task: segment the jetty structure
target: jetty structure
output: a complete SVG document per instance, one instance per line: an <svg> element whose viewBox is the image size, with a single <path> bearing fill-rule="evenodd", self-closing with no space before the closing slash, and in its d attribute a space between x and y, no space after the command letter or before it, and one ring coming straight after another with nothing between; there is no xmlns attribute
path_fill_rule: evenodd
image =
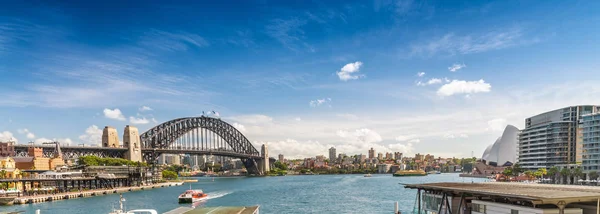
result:
<svg viewBox="0 0 600 214"><path fill-rule="evenodd" d="M493 214L500 213L523 214L600 214L600 187L592 186L558 185L519 183L486 182L484 183L438 183L404 184L404 188L416 189L417 193L413 213L424 214L434 213L439 214L445 213L452 214Z"/></svg>

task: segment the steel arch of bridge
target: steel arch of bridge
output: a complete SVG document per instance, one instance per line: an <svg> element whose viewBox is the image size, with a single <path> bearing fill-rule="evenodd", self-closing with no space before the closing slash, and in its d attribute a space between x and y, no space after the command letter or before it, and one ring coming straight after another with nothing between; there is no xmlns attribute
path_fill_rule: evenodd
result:
<svg viewBox="0 0 600 214"><path fill-rule="evenodd" d="M140 143L143 150L147 150L151 149L158 150L169 150L177 139L195 130L201 129L199 130L205 129L212 132L222 138L232 150L232 152L246 157L251 157L260 158L260 153L244 135L231 125L221 120L221 119L202 116L200 117L192 117L180 118L165 122L154 127L145 132L140 135ZM206 150L203 148L195 147L196 150Z"/></svg>

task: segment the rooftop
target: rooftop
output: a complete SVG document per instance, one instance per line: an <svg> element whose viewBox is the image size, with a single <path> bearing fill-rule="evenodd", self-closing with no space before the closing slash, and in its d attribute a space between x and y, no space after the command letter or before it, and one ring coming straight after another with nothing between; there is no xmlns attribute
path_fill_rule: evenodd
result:
<svg viewBox="0 0 600 214"><path fill-rule="evenodd" d="M414 184L404 184L405 188L429 190L447 192L459 195L463 193L479 196L499 197L517 199L530 201L534 204L555 204L562 200L567 203L584 202L597 202L600 197L600 187L586 186L560 185L542 184L489 182L487 183L436 183Z"/></svg>

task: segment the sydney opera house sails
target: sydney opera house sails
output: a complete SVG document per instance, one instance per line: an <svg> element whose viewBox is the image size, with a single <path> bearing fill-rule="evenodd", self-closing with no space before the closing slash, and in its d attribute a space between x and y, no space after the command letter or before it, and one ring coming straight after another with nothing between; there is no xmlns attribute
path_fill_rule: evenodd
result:
<svg viewBox="0 0 600 214"><path fill-rule="evenodd" d="M519 131L516 127L511 125L507 125L503 132L502 136L497 139L494 144L488 146L483 155L482 159L489 163L494 162L499 165L503 165L508 162L512 163L516 163L518 133Z"/></svg>

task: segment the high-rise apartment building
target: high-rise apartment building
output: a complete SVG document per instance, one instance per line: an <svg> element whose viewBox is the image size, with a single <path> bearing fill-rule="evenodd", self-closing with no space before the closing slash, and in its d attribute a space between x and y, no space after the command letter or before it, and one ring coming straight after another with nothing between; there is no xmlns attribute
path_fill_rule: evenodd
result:
<svg viewBox="0 0 600 214"><path fill-rule="evenodd" d="M518 161L521 166L526 169L531 170L542 168L549 168L556 165L575 163L577 160L577 134L582 116L600 111L600 106L583 105L581 106L573 106L559 109L543 113L526 119L525 122L525 129L521 130L519 135L518 154Z"/></svg>
<svg viewBox="0 0 600 214"><path fill-rule="evenodd" d="M377 158L379 160L383 160L383 154L382 153L378 153Z"/></svg>
<svg viewBox="0 0 600 214"><path fill-rule="evenodd" d="M283 154L279 154L278 157L278 161L282 163L284 163L284 155Z"/></svg>
<svg viewBox="0 0 600 214"><path fill-rule="evenodd" d="M582 138L581 136L583 146L582 147L583 152L582 159L582 165L584 172L595 171L600 171L600 113L591 113L593 114L583 115L581 125Z"/></svg>
<svg viewBox="0 0 600 214"><path fill-rule="evenodd" d="M401 160L402 158L402 153L400 152L395 152L394 155L394 159L397 160Z"/></svg>
<svg viewBox="0 0 600 214"><path fill-rule="evenodd" d="M336 163L337 162L336 159L336 148L332 147L329 150L329 158L330 164Z"/></svg>
<svg viewBox="0 0 600 214"><path fill-rule="evenodd" d="M393 159L393 154L390 152L386 152L385 159L388 160Z"/></svg>
<svg viewBox="0 0 600 214"><path fill-rule="evenodd" d="M372 147L368 152L369 157L367 158L371 159L375 158L375 151Z"/></svg>

